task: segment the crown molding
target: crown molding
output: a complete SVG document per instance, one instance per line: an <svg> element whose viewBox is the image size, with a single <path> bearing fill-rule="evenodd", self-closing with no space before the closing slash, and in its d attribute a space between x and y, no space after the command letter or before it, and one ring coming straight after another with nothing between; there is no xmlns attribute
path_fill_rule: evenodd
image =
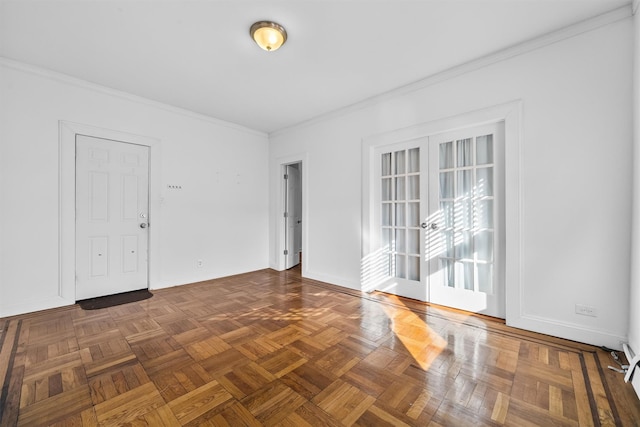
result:
<svg viewBox="0 0 640 427"><path fill-rule="evenodd" d="M0 56L0 66L22 71L82 88L164 110L170 112L263 137L274 137L292 130L306 127L341 115L368 107L380 102L407 94L514 57L596 29L629 17L636 13L640 4L640 0L633 0L633 3L518 44L489 54L424 78L415 82L365 99L361 101L272 132L266 133L189 110L156 101L100 85L61 73Z"/></svg>
<svg viewBox="0 0 640 427"><path fill-rule="evenodd" d="M381 102L423 89L459 76L491 65L550 45L628 18L632 16L632 4L627 5L534 38L459 65L426 77L413 83L379 94L339 109L331 111L291 126L269 133L269 138L278 136L292 130L304 128L326 120L369 107ZM634 7L638 4L640 0L634 0Z"/></svg>
<svg viewBox="0 0 640 427"><path fill-rule="evenodd" d="M267 133L255 130L244 126L229 122L185 109L156 101L126 92L110 88L48 69L25 63L0 56L0 66L31 74L48 79L71 85L80 88L155 108L168 112L211 123L220 126L263 137L268 137Z"/></svg>

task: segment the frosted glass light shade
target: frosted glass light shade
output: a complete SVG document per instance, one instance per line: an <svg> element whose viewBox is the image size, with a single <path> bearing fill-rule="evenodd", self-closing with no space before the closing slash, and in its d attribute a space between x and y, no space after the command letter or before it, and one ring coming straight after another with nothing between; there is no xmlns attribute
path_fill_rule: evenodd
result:
<svg viewBox="0 0 640 427"><path fill-rule="evenodd" d="M284 44L287 38L287 34L284 28L280 25L276 23L268 21L261 21L253 24L250 29L251 36L257 44L258 46L267 51L275 51Z"/></svg>

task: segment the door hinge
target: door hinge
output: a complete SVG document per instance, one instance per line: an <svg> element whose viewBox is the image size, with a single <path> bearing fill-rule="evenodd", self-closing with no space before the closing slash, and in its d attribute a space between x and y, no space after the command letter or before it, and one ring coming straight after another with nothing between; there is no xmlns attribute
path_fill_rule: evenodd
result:
<svg viewBox="0 0 640 427"><path fill-rule="evenodd" d="M284 250L284 255L288 255L289 251L288 250Z"/></svg>
<svg viewBox="0 0 640 427"><path fill-rule="evenodd" d="M283 216L285 217L283 218L288 218L288 212L284 212Z"/></svg>
<svg viewBox="0 0 640 427"><path fill-rule="evenodd" d="M289 179L289 175L288 174L284 174L284 178L285 180Z"/></svg>

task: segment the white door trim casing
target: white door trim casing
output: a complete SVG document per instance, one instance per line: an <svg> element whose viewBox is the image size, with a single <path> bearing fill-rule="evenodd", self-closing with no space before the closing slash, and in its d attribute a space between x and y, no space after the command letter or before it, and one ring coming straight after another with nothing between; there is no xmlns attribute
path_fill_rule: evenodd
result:
<svg viewBox="0 0 640 427"><path fill-rule="evenodd" d="M438 120L363 138L362 145L362 183L363 187L362 198L362 247L361 251L362 265L362 290L369 291L374 290L377 284L371 281L377 278L368 271L370 260L376 254L373 242L369 237L376 233L374 217L376 207L373 187L376 158L374 154L377 147L430 136L459 129L503 121L505 136L505 169L504 173L505 187L505 251L506 319L507 323L516 326L522 315L523 305L521 299L523 246L522 235L522 220L523 216L522 197L523 193L522 170L522 101L511 102Z"/></svg>
<svg viewBox="0 0 640 427"><path fill-rule="evenodd" d="M58 295L67 304L75 304L76 296L75 261L76 257L75 204L75 191L76 135L78 134L141 145L148 146L150 151L149 177L149 258L148 273L149 288L153 289L153 283L157 283L159 279L159 268L161 264L159 247L161 190L160 176L160 140L155 138L65 121L59 121L59 238L59 262Z"/></svg>

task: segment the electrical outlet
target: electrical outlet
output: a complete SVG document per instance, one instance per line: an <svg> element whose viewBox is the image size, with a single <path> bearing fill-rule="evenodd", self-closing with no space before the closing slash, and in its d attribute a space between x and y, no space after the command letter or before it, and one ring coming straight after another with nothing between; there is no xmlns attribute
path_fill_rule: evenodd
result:
<svg viewBox="0 0 640 427"><path fill-rule="evenodd" d="M576 304L575 307L575 312L578 314L593 317L597 317L597 311L595 307L580 304Z"/></svg>
<svg viewBox="0 0 640 427"><path fill-rule="evenodd" d="M198 268L202 268L203 266L203 261L202 259L198 259L197 262L197 266Z"/></svg>

